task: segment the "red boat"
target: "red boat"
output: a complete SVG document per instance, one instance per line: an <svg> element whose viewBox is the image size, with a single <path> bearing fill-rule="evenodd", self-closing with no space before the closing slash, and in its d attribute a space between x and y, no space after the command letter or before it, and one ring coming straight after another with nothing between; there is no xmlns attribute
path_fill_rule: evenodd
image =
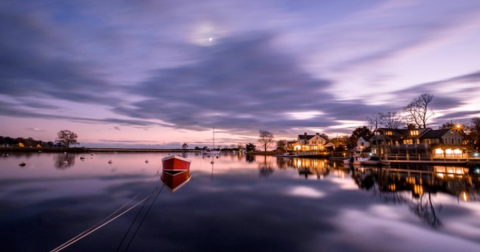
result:
<svg viewBox="0 0 480 252"><path fill-rule="evenodd" d="M174 192L184 185L189 181L191 176L190 171L190 165L191 161L187 159L183 158L179 156L175 156L171 155L162 159L163 166L163 170L161 178L162 182Z"/></svg>

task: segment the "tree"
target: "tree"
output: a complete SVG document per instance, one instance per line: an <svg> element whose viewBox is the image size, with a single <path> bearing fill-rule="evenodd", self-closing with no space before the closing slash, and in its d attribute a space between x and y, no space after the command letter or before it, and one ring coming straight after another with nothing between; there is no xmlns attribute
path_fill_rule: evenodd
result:
<svg viewBox="0 0 480 252"><path fill-rule="evenodd" d="M57 137L56 141L63 146L67 147L68 148L71 146L69 145L74 145L79 144L77 141L78 136L77 135L77 134L69 130L62 130L57 133Z"/></svg>
<svg viewBox="0 0 480 252"><path fill-rule="evenodd" d="M380 123L382 127L392 129L398 129L404 122L403 123L403 118L399 113L395 112L388 112L384 113L379 113L380 117Z"/></svg>
<svg viewBox="0 0 480 252"><path fill-rule="evenodd" d="M248 143L247 145L246 143L246 151L248 152L257 150L256 149L256 145L252 143Z"/></svg>
<svg viewBox="0 0 480 252"><path fill-rule="evenodd" d="M406 106L403 110L408 114L408 120L413 123L419 128L426 128L428 119L430 119L434 114L433 110L429 106L432 101L434 97L433 95L426 93L414 99L413 99L411 103Z"/></svg>
<svg viewBox="0 0 480 252"><path fill-rule="evenodd" d="M188 148L187 142L186 144L185 142L182 146L182 150L187 150Z"/></svg>
<svg viewBox="0 0 480 252"><path fill-rule="evenodd" d="M361 137L368 136L372 136L373 134L371 130L366 126L365 126L357 128L353 131L349 139L350 139L350 143L352 147L357 145L357 143L360 138Z"/></svg>
<svg viewBox="0 0 480 252"><path fill-rule="evenodd" d="M380 113L375 113L368 117L367 116L367 120L369 124L369 126L371 131L376 131L381 124L382 119L382 114Z"/></svg>
<svg viewBox="0 0 480 252"><path fill-rule="evenodd" d="M469 126L468 127L469 133L469 137L473 142L474 146L478 151L480 148L480 118L476 117L477 118L472 118Z"/></svg>
<svg viewBox="0 0 480 252"><path fill-rule="evenodd" d="M287 141L285 140L278 140L276 143L277 149L284 150L285 150L285 149L287 145Z"/></svg>
<svg viewBox="0 0 480 252"><path fill-rule="evenodd" d="M272 133L268 131L264 130L260 130L259 133L259 138L258 142L264 147L264 151L266 152L268 147L274 142L274 137Z"/></svg>
<svg viewBox="0 0 480 252"><path fill-rule="evenodd" d="M325 139L327 143L328 141L329 143L329 139L328 135L327 135L324 133L320 134L319 136Z"/></svg>

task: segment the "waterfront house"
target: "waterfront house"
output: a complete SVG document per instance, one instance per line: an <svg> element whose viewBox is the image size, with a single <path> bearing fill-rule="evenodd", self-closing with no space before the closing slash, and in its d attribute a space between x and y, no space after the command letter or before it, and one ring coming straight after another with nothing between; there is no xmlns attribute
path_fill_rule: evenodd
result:
<svg viewBox="0 0 480 252"><path fill-rule="evenodd" d="M454 158L463 157L467 148L463 143L463 137L453 130L448 129L436 130L429 128L420 129L412 127L405 129L398 129L380 128L375 131L375 134L369 141L372 147L372 153L383 155L403 155L407 156L411 155L438 158Z"/></svg>
<svg viewBox="0 0 480 252"><path fill-rule="evenodd" d="M369 141L373 136L361 136L357 141L357 148L360 149L365 149L370 147L371 145Z"/></svg>
<svg viewBox="0 0 480 252"><path fill-rule="evenodd" d="M325 149L324 145L326 144L326 140L317 133L314 135L308 135L306 132L302 135L298 135L297 140L293 142L287 142L287 150L292 151L321 151Z"/></svg>

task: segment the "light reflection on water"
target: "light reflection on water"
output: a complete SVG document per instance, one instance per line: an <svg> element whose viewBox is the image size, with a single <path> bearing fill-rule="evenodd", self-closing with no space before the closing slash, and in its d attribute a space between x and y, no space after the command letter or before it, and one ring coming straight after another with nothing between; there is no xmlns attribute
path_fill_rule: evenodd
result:
<svg viewBox="0 0 480 252"><path fill-rule="evenodd" d="M480 229L479 178L467 169L439 166L414 166L385 169L362 167L351 168L326 160L304 159L286 159L260 156L246 157L231 154L217 158L185 153L191 161L192 180L174 194L164 190L132 244L131 251L261 251L434 251L480 251ZM0 157L0 246L3 251L48 251L89 227L118 208L143 189L150 189L160 185L158 177L152 185L147 183L161 168L161 159L168 154L143 153L133 154L111 154L82 155L86 158L82 161L79 154L34 154ZM131 212L65 251L110 251L115 250L136 213ZM19 162L26 162L26 167L18 167Z"/></svg>

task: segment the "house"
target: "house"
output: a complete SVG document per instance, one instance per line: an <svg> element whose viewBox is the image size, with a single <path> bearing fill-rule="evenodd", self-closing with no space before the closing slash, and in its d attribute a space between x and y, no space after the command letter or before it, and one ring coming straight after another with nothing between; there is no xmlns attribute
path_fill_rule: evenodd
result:
<svg viewBox="0 0 480 252"><path fill-rule="evenodd" d="M317 133L314 135L308 135L306 132L302 135L298 135L297 140L293 142L287 142L287 150L294 151L321 151L325 149L324 145L325 145L327 141Z"/></svg>
<svg viewBox="0 0 480 252"><path fill-rule="evenodd" d="M361 136L357 141L357 148L360 149L365 149L370 147L371 145L369 141L373 136Z"/></svg>
<svg viewBox="0 0 480 252"><path fill-rule="evenodd" d="M374 154L393 154L400 155L404 154L427 155L433 155L433 157L460 157L464 152L463 137L453 130L448 129L434 130L430 128L416 129L418 128L410 127L406 129L398 129L380 128L375 131L375 135L369 140Z"/></svg>

